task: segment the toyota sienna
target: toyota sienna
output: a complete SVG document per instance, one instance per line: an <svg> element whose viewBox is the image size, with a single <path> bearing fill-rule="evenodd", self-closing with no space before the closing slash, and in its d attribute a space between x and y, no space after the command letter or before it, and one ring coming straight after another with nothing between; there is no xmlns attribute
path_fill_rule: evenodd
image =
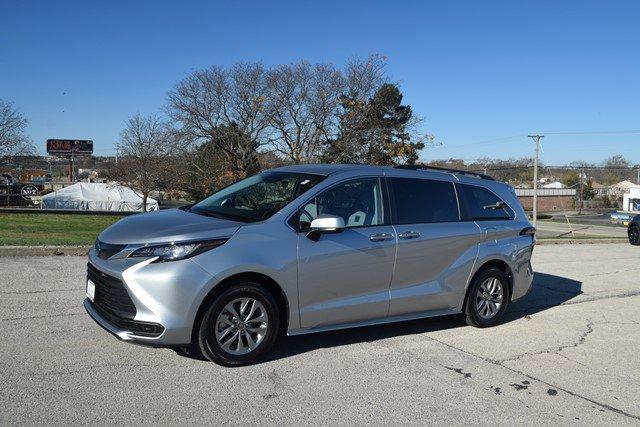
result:
<svg viewBox="0 0 640 427"><path fill-rule="evenodd" d="M280 334L296 335L464 312L468 323L479 328L498 324L509 303L526 295L534 277L530 261L536 234L511 187L482 174L420 166L384 167L357 165L296 165L269 170L247 178L221 190L195 204L186 207L128 216L103 231L90 251L87 272L85 309L98 324L122 340L157 346L194 348L211 361L227 366L248 365L267 353Z"/></svg>

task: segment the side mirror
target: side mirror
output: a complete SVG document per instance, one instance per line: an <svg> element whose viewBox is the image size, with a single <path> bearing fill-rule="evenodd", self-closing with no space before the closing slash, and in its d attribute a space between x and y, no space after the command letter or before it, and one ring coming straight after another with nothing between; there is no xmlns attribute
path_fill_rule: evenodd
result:
<svg viewBox="0 0 640 427"><path fill-rule="evenodd" d="M322 234L335 233L339 233L344 231L345 227L344 218L332 215L321 215L313 220L310 226L311 230L307 233L307 237L314 241L318 241Z"/></svg>

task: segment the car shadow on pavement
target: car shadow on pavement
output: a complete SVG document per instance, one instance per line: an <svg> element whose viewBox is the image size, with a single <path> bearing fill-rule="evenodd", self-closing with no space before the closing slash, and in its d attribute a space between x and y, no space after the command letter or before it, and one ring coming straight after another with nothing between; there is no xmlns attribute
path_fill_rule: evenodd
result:
<svg viewBox="0 0 640 427"><path fill-rule="evenodd" d="M524 297L510 304L504 318L503 323L509 322L516 319L534 314L565 303L581 294L582 294L582 282L569 278L543 273L535 272L532 287L529 293Z"/></svg>
<svg viewBox="0 0 640 427"><path fill-rule="evenodd" d="M322 348L328 348L360 343L375 341L398 336L418 334L463 327L467 326L464 315L455 315L436 317L379 325L324 332L295 336L286 336L279 339L276 345L263 362L281 359ZM507 323L548 309L562 304L581 294L581 282L568 278L542 273L535 273L531 291L524 297L509 306L502 323ZM202 359L196 355L192 356L179 352L182 356Z"/></svg>
<svg viewBox="0 0 640 427"><path fill-rule="evenodd" d="M437 317L380 325L288 337L283 337L278 343L266 360L274 360L287 357L321 348L327 348L359 343L368 342L399 336L425 333L448 329L453 329L467 326L464 315L456 315ZM510 305L502 323L507 323L548 309L562 304L581 294L582 282L568 278L549 274L535 272L531 291L524 297Z"/></svg>

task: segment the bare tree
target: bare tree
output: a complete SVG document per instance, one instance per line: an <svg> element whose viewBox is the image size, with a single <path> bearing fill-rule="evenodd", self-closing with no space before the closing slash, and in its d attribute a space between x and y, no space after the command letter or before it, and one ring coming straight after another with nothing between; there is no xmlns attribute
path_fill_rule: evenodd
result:
<svg viewBox="0 0 640 427"><path fill-rule="evenodd" d="M305 61L292 64L280 65L267 73L268 94L268 104L271 146L277 152L293 163L305 163L317 160L325 143L333 134L336 124L336 110L339 104L343 81L341 73L329 64L318 64L314 66Z"/></svg>
<svg viewBox="0 0 640 427"><path fill-rule="evenodd" d="M255 155L258 147L265 144L267 140L266 136L269 119L266 110L267 95L266 72L261 63L239 63L228 69L215 66L208 69L195 72L180 82L168 95L168 104L167 111L175 126L175 131L182 141L186 141L192 146L198 146L208 142L214 144L225 155L221 158L226 160L228 169L238 176L247 175L255 166ZM221 127L229 128L233 127L248 138L220 138Z"/></svg>
<svg viewBox="0 0 640 427"><path fill-rule="evenodd" d="M167 124L156 115L143 116L138 113L127 120L116 149L120 157L112 172L111 177L128 185L143 198L143 210L146 211L147 201L149 194L152 190L165 189L171 181L175 182L177 177L175 160L176 146L168 131Z"/></svg>
<svg viewBox="0 0 640 427"><path fill-rule="evenodd" d="M25 135L25 131L28 121L11 103L0 99L0 158L18 155L31 154L35 152L35 148L29 138Z"/></svg>
<svg viewBox="0 0 640 427"><path fill-rule="evenodd" d="M377 54L373 54L365 59L354 57L347 62L344 73L346 82L344 97L357 101L366 102L373 97L375 93L381 85L388 82L386 75L386 56Z"/></svg>

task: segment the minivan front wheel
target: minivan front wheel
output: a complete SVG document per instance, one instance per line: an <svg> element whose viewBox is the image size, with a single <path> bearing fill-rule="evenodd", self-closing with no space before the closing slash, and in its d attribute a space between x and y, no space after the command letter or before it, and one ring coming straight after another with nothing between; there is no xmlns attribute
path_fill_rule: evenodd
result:
<svg viewBox="0 0 640 427"><path fill-rule="evenodd" d="M270 350L276 340L280 321L276 302L271 293L256 283L247 282L233 285L211 302L202 318L198 334L198 344L203 355L208 359L224 366L238 366L250 364Z"/></svg>
<svg viewBox="0 0 640 427"><path fill-rule="evenodd" d="M488 327L493 326L499 322L506 309L510 296L507 276L498 268L492 267L484 270L477 274L470 286L467 296L465 308L467 323L472 326L481 327Z"/></svg>
<svg viewBox="0 0 640 427"><path fill-rule="evenodd" d="M628 235L629 241L631 245L636 245L636 246L640 245L640 226L634 225L633 225L628 228Z"/></svg>

